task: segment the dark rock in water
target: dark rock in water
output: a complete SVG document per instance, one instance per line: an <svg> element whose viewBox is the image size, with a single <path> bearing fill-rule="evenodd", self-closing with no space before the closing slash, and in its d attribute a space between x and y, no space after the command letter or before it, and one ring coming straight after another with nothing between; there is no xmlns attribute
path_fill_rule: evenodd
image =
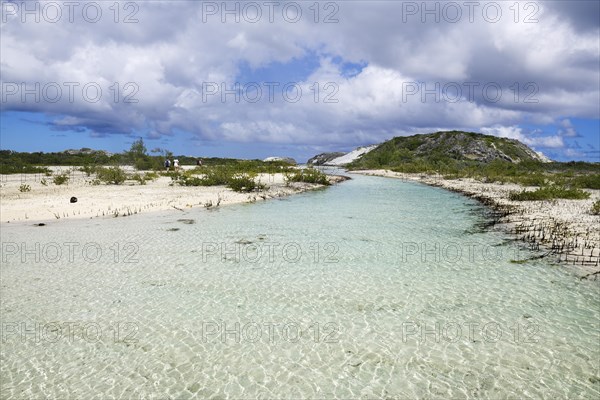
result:
<svg viewBox="0 0 600 400"><path fill-rule="evenodd" d="M179 219L176 221L181 222L185 224L195 224L196 221L193 219Z"/></svg>
<svg viewBox="0 0 600 400"><path fill-rule="evenodd" d="M43 223L37 223L39 224L35 224L35 226L41 226L39 227L44 226L47 224Z"/></svg>
<svg viewBox="0 0 600 400"><path fill-rule="evenodd" d="M70 203L75 203L79 200L75 197L71 197L70 199Z"/></svg>
<svg viewBox="0 0 600 400"><path fill-rule="evenodd" d="M181 229L177 228L171 228L169 229L166 230L172 232L176 231L178 231Z"/></svg>

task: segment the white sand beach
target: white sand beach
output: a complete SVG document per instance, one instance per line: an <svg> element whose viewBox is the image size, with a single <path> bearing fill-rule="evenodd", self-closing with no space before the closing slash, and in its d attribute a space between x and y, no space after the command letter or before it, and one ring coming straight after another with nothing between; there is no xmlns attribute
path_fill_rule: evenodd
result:
<svg viewBox="0 0 600 400"><path fill-rule="evenodd" d="M286 185L283 174L260 174L257 179L269 188L261 192L239 193L223 186L199 187L186 187L171 183L171 178L162 176L141 186L137 181L127 181L121 185L92 185L93 178L75 168L61 167L62 172L68 172L70 177L68 183L59 186L52 183L52 178L46 177L42 174L0 175L0 220L2 224L21 221L38 222L60 219L111 217L127 216L152 211L171 210L175 212L196 207L208 208L239 203L248 203L286 196L322 187L322 185L294 182ZM31 191L19 192L20 185L29 185ZM77 203L70 203L71 197L77 197ZM44 178L48 181L45 185L41 183ZM57 173L60 167L52 167ZM331 181L337 181L334 176Z"/></svg>
<svg viewBox="0 0 600 400"><path fill-rule="evenodd" d="M596 278L600 273L600 216L590 214L591 205L600 198L600 190L587 190L592 195L586 200L516 201L509 200L510 192L526 189L535 190L515 184L506 184L482 182L474 179L445 179L441 176L400 173L387 170L364 170L351 173L395 178L419 182L455 191L480 200L494 208L507 213L498 221L503 228L516 235L517 239L529 243L530 247L555 255L559 261L574 265L581 269L582 275L594 274Z"/></svg>

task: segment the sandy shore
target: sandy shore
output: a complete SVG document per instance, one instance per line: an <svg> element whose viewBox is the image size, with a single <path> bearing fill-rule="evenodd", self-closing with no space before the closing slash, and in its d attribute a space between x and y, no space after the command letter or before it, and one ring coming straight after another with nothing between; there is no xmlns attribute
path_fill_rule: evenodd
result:
<svg viewBox="0 0 600 400"><path fill-rule="evenodd" d="M208 208L239 203L248 203L286 196L323 187L321 185L302 183L292 183L286 186L283 174L262 174L256 179L267 185L268 190L250 193L238 193L224 186L204 187L184 187L176 184L171 186L172 180L168 177L160 177L154 181L148 181L146 185L141 185L135 181L127 181L121 185L90 185L95 176L90 177L76 168L62 167L51 167L57 173L68 173L70 177L68 184L56 185L52 183L52 177L47 177L42 174L0 175L0 220L2 224L21 221L38 222L60 219L115 217L132 215L152 211L171 210L175 212L196 207ZM30 186L30 192L20 192L19 188L22 184ZM70 203L70 197L77 197L77 203ZM333 182L339 181L341 177L330 177ZM42 184L43 178L47 181L46 185Z"/></svg>
<svg viewBox="0 0 600 400"><path fill-rule="evenodd" d="M591 194L590 199L579 200L529 201L518 202L509 200L509 192L524 190L523 186L512 184L485 183L472 179L447 180L440 176L398 173L387 170L365 170L363 171L352 171L352 173L396 178L419 182L458 192L479 200L498 212L494 222L515 236L519 240L526 242L531 249L543 251L543 255L551 256L561 262L576 266L579 273L588 278L597 279L600 275L600 216L589 214L593 203L600 198L600 190L588 190Z"/></svg>

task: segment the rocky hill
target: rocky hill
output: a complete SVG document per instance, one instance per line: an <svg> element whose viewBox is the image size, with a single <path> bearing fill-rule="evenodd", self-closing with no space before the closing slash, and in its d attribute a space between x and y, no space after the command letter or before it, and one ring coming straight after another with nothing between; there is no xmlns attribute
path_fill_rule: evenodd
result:
<svg viewBox="0 0 600 400"><path fill-rule="evenodd" d="M470 132L450 131L425 134L394 138L381 144L349 165L353 169L391 168L405 164L416 163L442 163L463 164L489 163L497 160L515 163L526 161L549 162L550 160L517 140L497 137Z"/></svg>
<svg viewBox="0 0 600 400"><path fill-rule="evenodd" d="M331 161L335 159L343 156L347 154L348 153L338 152L333 152L329 153L322 153L315 156L311 158L307 161L307 164L312 165L326 165Z"/></svg>

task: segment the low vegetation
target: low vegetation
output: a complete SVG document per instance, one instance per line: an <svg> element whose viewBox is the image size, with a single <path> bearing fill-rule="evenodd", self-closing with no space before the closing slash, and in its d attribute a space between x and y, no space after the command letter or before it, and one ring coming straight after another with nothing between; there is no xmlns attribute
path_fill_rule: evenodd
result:
<svg viewBox="0 0 600 400"><path fill-rule="evenodd" d="M504 160L515 163L529 161L542 161L538 155L522 143L509 139L469 132L453 131L451 132L439 132L430 134L396 137L383 143L351 164L353 169L372 169L384 167L388 169L399 168L407 168L411 170L405 172L425 172L422 170L433 167L437 169L441 168L450 171L462 167L466 164L479 163L489 163L495 160Z"/></svg>
<svg viewBox="0 0 600 400"><path fill-rule="evenodd" d="M30 185L25 184L21 184L19 188L19 191L23 193L26 192L30 192L31 190L31 189Z"/></svg>
<svg viewBox="0 0 600 400"><path fill-rule="evenodd" d="M228 187L237 192L249 192L258 191L266 189L266 185L256 182L256 178L249 174L240 174L232 177L229 181L227 185Z"/></svg>
<svg viewBox="0 0 600 400"><path fill-rule="evenodd" d="M323 173L314 168L304 168L306 169L294 170L289 172L285 174L285 178L287 183L294 182L300 182L317 184L326 185L330 185L329 179L327 178L326 174Z"/></svg>
<svg viewBox="0 0 600 400"><path fill-rule="evenodd" d="M131 176L131 179L136 181L141 185L146 185L147 181L145 175L137 173L136 173Z"/></svg>
<svg viewBox="0 0 600 400"><path fill-rule="evenodd" d="M81 171L85 173L88 177L97 172L97 169L98 167L94 165L86 165L84 166L79 168L79 171Z"/></svg>
<svg viewBox="0 0 600 400"><path fill-rule="evenodd" d="M556 185L548 185L539 188L534 191L524 191L510 193L509 199L515 201L537 201L542 200L565 199L571 199L576 200L587 199L590 197L590 193L578 188L572 188Z"/></svg>
<svg viewBox="0 0 600 400"><path fill-rule="evenodd" d="M184 155L175 155L166 149L156 148L149 151L141 138L134 141L129 149L117 154L86 148L49 153L37 152L31 153L17 152L9 150L0 150L0 174L25 174L44 173L50 176L51 172L46 166L79 166L81 171L92 177L98 167L122 165L131 165L140 171L164 171L164 162L166 158L172 161L178 158L180 166L193 166L197 164L198 158ZM202 157L202 166L238 166L241 162L250 170L262 169L254 172L269 172L281 168L286 168L291 166L284 161L270 162L266 163L260 160L253 160L243 161L235 159L224 158Z"/></svg>
<svg viewBox="0 0 600 400"><path fill-rule="evenodd" d="M157 173L153 172L147 172L149 173L142 174L138 173L134 173L130 178L131 179L138 182L141 185L146 185L147 182L156 180L159 176Z"/></svg>
<svg viewBox="0 0 600 400"><path fill-rule="evenodd" d="M257 182L257 177L259 173L277 173L283 170L287 171L289 167L280 165L269 165L265 163L261 163L242 161L235 163L227 163L226 165L210 166L205 166L182 172L175 172L165 173L166 176L170 176L173 181L182 186L217 186L221 185L226 186L237 192L249 192L263 190L267 187L260 182Z"/></svg>
<svg viewBox="0 0 600 400"><path fill-rule="evenodd" d="M51 153L36 152L32 153L17 152L9 150L0 150L0 174L7 174L30 173L44 173L51 176L51 172L46 166L71 166L94 165L109 165L120 161L120 155L110 155L103 151L97 151L84 148L76 152L70 151Z"/></svg>
<svg viewBox="0 0 600 400"><path fill-rule="evenodd" d="M162 174L171 177L173 181L180 185L187 186L212 186L223 185L228 187L235 191L242 192L248 192L264 190L266 186L256 179L259 173L270 174L281 173L285 174L286 182L302 182L328 185L329 181L326 175L315 169L311 168L300 170L293 168L288 164L280 162L266 163L257 160L247 161L238 160L235 162L227 162L221 165L204 166L187 171L177 173L171 172Z"/></svg>
<svg viewBox="0 0 600 400"><path fill-rule="evenodd" d="M593 205L591 209L591 214L596 215L600 215L600 199L593 204Z"/></svg>
<svg viewBox="0 0 600 400"><path fill-rule="evenodd" d="M466 132L439 132L434 134L395 138L382 144L348 166L351 169L385 169L403 173L438 174L450 179L465 178L473 178L484 182L513 183L525 186L544 186L555 185L573 188L600 190L600 163L571 162L565 163L541 161L532 151L522 144L511 140Z"/></svg>
<svg viewBox="0 0 600 400"><path fill-rule="evenodd" d="M600 164L579 162L565 163L545 163L530 161L517 164L497 160L487 164L483 163L458 161L454 160L437 161L433 160L422 160L418 162L412 162L393 168L378 167L374 169L390 169L395 172L431 174L439 174L448 179L471 178L485 182L506 183L513 183L525 186L543 186L552 184L577 188L600 190Z"/></svg>
<svg viewBox="0 0 600 400"><path fill-rule="evenodd" d="M260 181L259 174L271 174L281 173L285 174L287 182L302 182L328 185L329 182L325 174L313 169L297 170L285 161L264 162L260 160L241 160L225 158L202 158L202 166L197 166L197 158L185 156L174 156L170 151L158 148L148 151L142 139L133 141L130 149L119 154L112 154L87 148L56 153L21 153L10 151L0 151L0 173L42 173L51 178L55 185L61 185L69 182L69 175L65 173L52 176L52 171L44 166L79 166L78 170L87 176L89 185L120 185L129 180L144 185L162 176L170 177L173 184L185 186L226 186L237 192L254 192L267 189L266 185ZM181 167L195 165L197 168L174 171L173 162L177 158ZM138 172L129 174L118 165L132 165ZM171 166L167 171L163 165L166 159L171 160ZM47 184L44 179L41 184ZM145 173L140 171L151 171Z"/></svg>
<svg viewBox="0 0 600 400"><path fill-rule="evenodd" d="M9 165L2 162L0 165L0 174L35 174L42 173L46 174L51 172L48 169L48 168L30 165L17 164Z"/></svg>
<svg viewBox="0 0 600 400"><path fill-rule="evenodd" d="M69 180L69 175L65 173L59 175L57 175L53 177L53 183L56 185L62 185L68 182Z"/></svg>
<svg viewBox="0 0 600 400"><path fill-rule="evenodd" d="M128 177L125 171L120 168L115 166L108 168L100 167L96 169L96 178L101 182L108 184L120 185L126 181Z"/></svg>

